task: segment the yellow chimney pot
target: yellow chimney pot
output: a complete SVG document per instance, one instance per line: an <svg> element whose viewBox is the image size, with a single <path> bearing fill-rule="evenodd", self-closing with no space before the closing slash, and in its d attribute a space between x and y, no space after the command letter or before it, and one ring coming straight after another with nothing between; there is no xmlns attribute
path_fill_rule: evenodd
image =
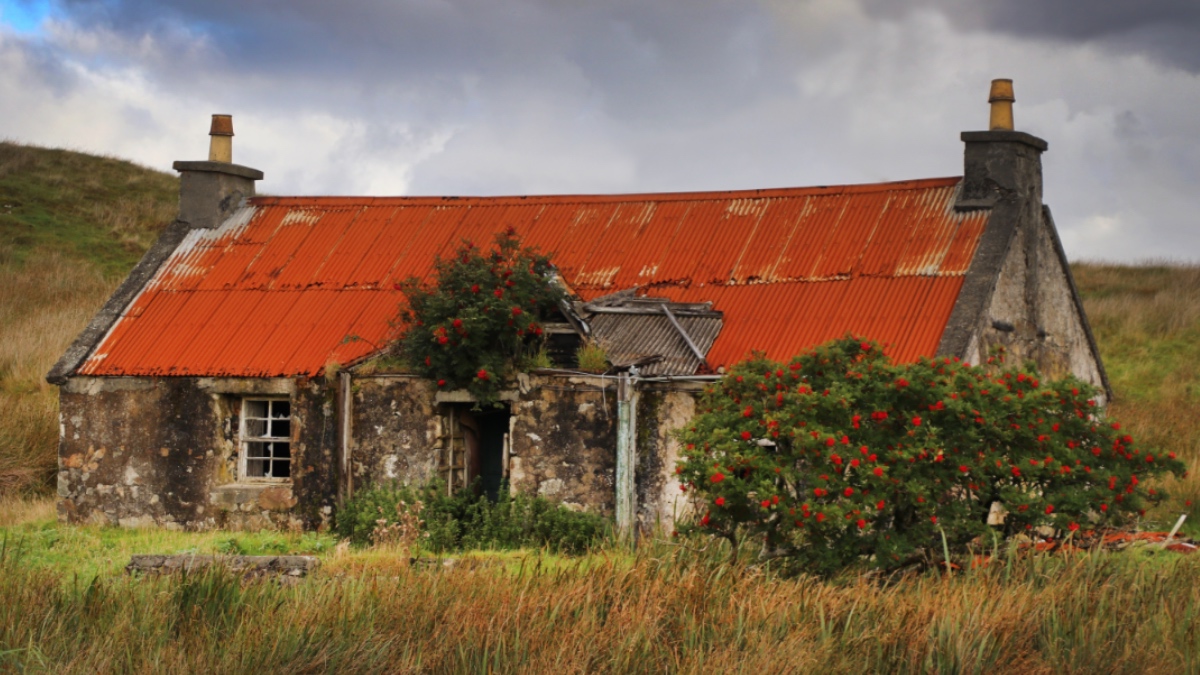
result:
<svg viewBox="0 0 1200 675"><path fill-rule="evenodd" d="M1013 111L1013 104L1015 100L1013 88L1013 81L1009 79L993 79L991 85L989 100L990 106L990 130L1014 130Z"/></svg>
<svg viewBox="0 0 1200 675"><path fill-rule="evenodd" d="M210 142L209 161L227 163L232 163L232 139L234 135L231 115L219 114L213 114L210 132Z"/></svg>

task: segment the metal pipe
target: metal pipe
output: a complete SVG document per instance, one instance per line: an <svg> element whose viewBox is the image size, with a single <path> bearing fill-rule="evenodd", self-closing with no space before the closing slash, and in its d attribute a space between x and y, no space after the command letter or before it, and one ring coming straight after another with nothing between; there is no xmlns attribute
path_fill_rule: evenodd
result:
<svg viewBox="0 0 1200 675"><path fill-rule="evenodd" d="M638 377L623 372L620 377L618 389L616 491L615 499L616 523L619 537L626 540L634 531L636 516L636 482L635 469L636 465L637 421L636 412L638 395L637 386Z"/></svg>
<svg viewBox="0 0 1200 675"><path fill-rule="evenodd" d="M352 399L351 374L343 370L339 375L342 415L341 444L342 470L345 477L345 494L347 501L353 497L353 467L351 459L352 427Z"/></svg>
<svg viewBox="0 0 1200 675"><path fill-rule="evenodd" d="M694 343L666 304L660 305L663 312L694 354L702 363L706 363L706 356Z"/></svg>
<svg viewBox="0 0 1200 675"><path fill-rule="evenodd" d="M668 375L666 376L654 376L639 378L645 382L659 382L682 381L720 381L725 375L682 375L676 376Z"/></svg>

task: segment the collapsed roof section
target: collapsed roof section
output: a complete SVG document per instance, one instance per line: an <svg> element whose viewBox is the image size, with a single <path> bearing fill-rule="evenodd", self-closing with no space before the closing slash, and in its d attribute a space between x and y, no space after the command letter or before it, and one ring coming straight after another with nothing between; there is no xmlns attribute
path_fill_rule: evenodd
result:
<svg viewBox="0 0 1200 675"><path fill-rule="evenodd" d="M585 319L590 329L591 337L604 348L614 368L623 369L636 366L641 374L650 376L665 375L690 375L713 372L705 359L723 326L723 314L712 309L712 303L675 303L666 298L640 296L633 289L576 304L576 312Z"/></svg>

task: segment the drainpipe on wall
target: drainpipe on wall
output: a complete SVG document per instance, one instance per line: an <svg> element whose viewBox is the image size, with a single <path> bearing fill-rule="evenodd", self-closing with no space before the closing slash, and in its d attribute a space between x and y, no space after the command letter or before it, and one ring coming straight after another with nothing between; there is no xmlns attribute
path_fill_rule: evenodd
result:
<svg viewBox="0 0 1200 675"><path fill-rule="evenodd" d="M617 424L616 501L616 520L618 535L623 540L628 540L634 534L637 508L635 470L636 464L637 428L638 378L635 370L631 368L631 372L621 374L618 379Z"/></svg>
<svg viewBox="0 0 1200 675"><path fill-rule="evenodd" d="M341 451L341 466L344 483L343 501L353 498L353 468L351 458L352 430L352 399L351 376L349 372L344 371L339 374L339 384L341 404L341 437L340 441Z"/></svg>

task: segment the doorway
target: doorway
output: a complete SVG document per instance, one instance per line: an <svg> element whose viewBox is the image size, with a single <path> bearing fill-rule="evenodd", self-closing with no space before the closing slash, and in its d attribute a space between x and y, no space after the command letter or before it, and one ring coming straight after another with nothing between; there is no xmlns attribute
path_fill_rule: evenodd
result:
<svg viewBox="0 0 1200 675"><path fill-rule="evenodd" d="M443 435L439 471L451 494L468 487L495 502L508 477L508 461L510 442L511 413L507 407L472 410L469 404L445 404L443 415Z"/></svg>

